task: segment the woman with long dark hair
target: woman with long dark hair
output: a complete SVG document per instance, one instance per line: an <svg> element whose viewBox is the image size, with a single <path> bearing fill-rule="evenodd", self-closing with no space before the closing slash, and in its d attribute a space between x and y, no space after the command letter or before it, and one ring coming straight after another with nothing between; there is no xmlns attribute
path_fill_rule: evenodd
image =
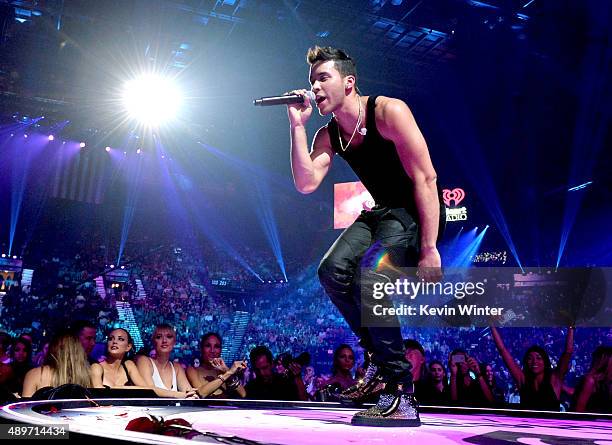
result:
<svg viewBox="0 0 612 445"><path fill-rule="evenodd" d="M131 336L128 331L122 328L117 328L109 332L107 339L106 358L102 362L91 365L92 379L92 383L94 387L98 387L119 388L129 386L147 387L147 385L135 364L132 360L128 358L128 353L133 349L133 341Z"/></svg>
<svg viewBox="0 0 612 445"><path fill-rule="evenodd" d="M32 342L27 338L22 336L16 339L13 344L11 351L11 359L12 376L10 381L8 384L9 391L13 393L21 393L23 386L25 375L33 368L32 357Z"/></svg>
<svg viewBox="0 0 612 445"><path fill-rule="evenodd" d="M486 407L492 406L494 401L493 395L483 376L480 371L480 365L475 357L468 355L465 350L457 349L452 351L449 357L448 366L451 374L450 381L450 399L454 404L463 406Z"/></svg>
<svg viewBox="0 0 612 445"><path fill-rule="evenodd" d="M203 393L203 385L207 385L207 391L213 388L212 383L230 370L221 357L222 345L222 340L219 334L212 332L208 332L201 337L200 346L201 361L198 367L191 366L187 368L186 375L191 385L195 388L199 388L199 393ZM227 398L246 397L246 392L239 378L234 372L229 375L227 381L222 381L220 386L214 389L215 390L206 397L221 398ZM243 369L243 366L234 367L235 370Z"/></svg>
<svg viewBox="0 0 612 445"><path fill-rule="evenodd" d="M503 405L505 401L504 396L503 390L498 386L497 382L493 368L490 364L482 363L481 362L480 367L481 376L482 375L494 398L493 405L497 407Z"/></svg>
<svg viewBox="0 0 612 445"><path fill-rule="evenodd" d="M612 346L598 346L592 354L592 360L590 370L582 379L576 390L576 396L575 411L584 412L612 413Z"/></svg>
<svg viewBox="0 0 612 445"><path fill-rule="evenodd" d="M547 352L541 347L536 345L532 346L525 352L522 362L522 369L518 366L510 353L507 349L497 328L491 327L492 336L498 350L519 389L520 397L520 407L524 409L554 411L560 411L560 398L564 379L569 367L573 351L574 337L574 327L569 327L567 335L565 349L561 356L557 367L553 369Z"/></svg>
<svg viewBox="0 0 612 445"><path fill-rule="evenodd" d="M429 364L428 368L429 368L428 376L426 380L426 386L419 402L423 403L443 405L449 403L451 398L450 391L450 387L448 382L447 373L443 363L438 360L432 360Z"/></svg>
<svg viewBox="0 0 612 445"><path fill-rule="evenodd" d="M334 384L338 384L343 391L356 383L356 381L352 373L355 363L355 357L353 349L347 344L340 344L335 350L333 355L332 374L331 378L324 382L326 386Z"/></svg>

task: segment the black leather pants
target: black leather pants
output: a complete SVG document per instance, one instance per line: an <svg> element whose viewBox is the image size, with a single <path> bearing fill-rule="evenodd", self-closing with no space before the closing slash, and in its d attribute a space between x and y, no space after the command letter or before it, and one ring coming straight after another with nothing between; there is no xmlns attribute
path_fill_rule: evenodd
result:
<svg viewBox="0 0 612 445"><path fill-rule="evenodd" d="M364 280L372 279L381 281L380 275L376 274L375 263L385 254L395 267L416 267L418 259L419 236L417 224L412 216L403 208L376 207L370 211L363 211L355 222L342 233L323 258L319 266L318 273L322 285L332 301L344 317L351 329L360 339L360 343L365 349L373 354L372 360L389 374L405 382L410 378L409 365L404 356L405 351L397 317L394 323L385 323L384 327L363 326L361 318L362 305L360 283Z"/></svg>

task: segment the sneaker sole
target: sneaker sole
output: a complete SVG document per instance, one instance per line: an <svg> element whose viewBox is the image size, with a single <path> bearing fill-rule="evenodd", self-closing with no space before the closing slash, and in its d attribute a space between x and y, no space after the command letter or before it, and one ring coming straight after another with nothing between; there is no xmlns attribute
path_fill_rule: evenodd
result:
<svg viewBox="0 0 612 445"><path fill-rule="evenodd" d="M359 401L349 400L345 400L339 399L339 402L343 407L354 408L362 407L363 403Z"/></svg>
<svg viewBox="0 0 612 445"><path fill-rule="evenodd" d="M417 427L421 426L420 419L407 419L379 418L353 417L351 421L351 425L356 426L388 427Z"/></svg>

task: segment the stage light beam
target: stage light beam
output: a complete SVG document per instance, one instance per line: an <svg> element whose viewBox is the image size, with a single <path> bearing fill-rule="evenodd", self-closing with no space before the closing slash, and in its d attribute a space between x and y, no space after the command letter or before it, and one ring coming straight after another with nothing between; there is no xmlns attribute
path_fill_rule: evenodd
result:
<svg viewBox="0 0 612 445"><path fill-rule="evenodd" d="M157 126L163 123L171 121L176 115L183 101L183 96L180 90L176 84L172 79L154 74L146 74L126 82L123 89L123 103L129 116L148 126Z"/></svg>

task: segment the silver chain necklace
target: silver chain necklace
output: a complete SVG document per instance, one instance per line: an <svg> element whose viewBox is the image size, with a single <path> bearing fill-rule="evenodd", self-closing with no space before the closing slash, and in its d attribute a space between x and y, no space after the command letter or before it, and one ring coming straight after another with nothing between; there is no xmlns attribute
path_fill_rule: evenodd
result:
<svg viewBox="0 0 612 445"><path fill-rule="evenodd" d="M338 134L340 146L344 153L349 147L356 134L359 127L361 123L362 113L362 107L359 95L357 96L359 107L359 112L357 121L355 127L349 140L346 146L344 146L342 141L340 125L338 119L334 117L336 119L338 130Z"/></svg>

